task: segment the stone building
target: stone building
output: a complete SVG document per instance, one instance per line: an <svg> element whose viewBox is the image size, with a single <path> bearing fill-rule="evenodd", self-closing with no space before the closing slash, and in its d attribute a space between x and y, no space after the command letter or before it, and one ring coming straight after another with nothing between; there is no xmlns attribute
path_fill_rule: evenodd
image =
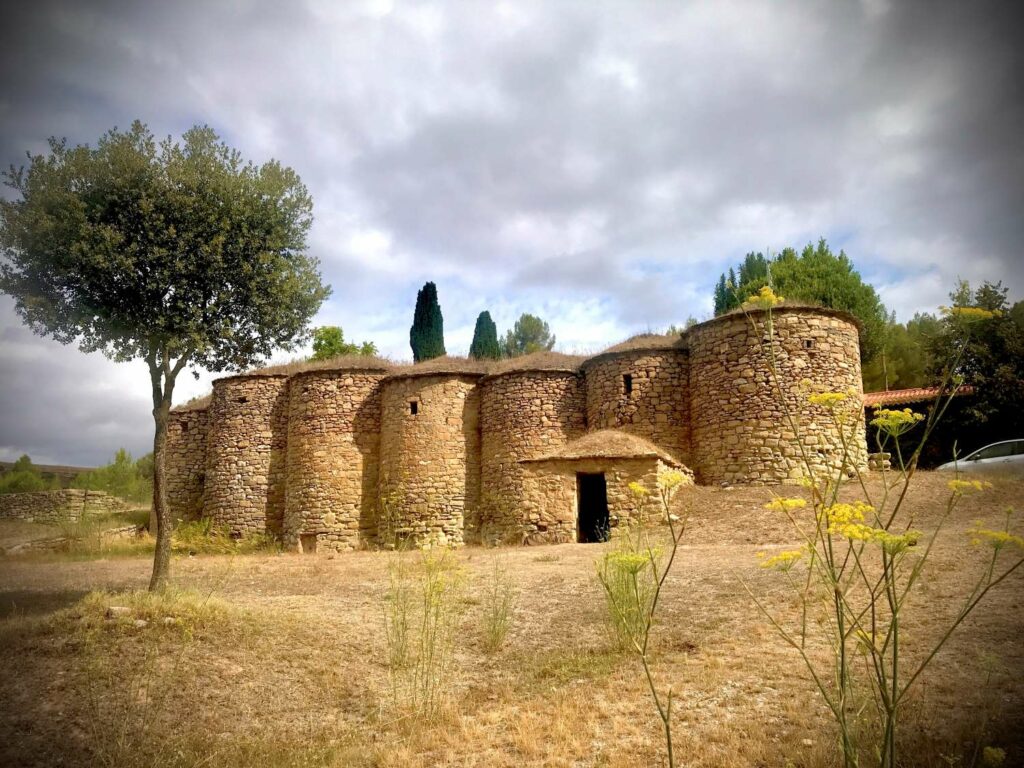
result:
<svg viewBox="0 0 1024 768"><path fill-rule="evenodd" d="M836 413L809 400L814 391L843 391L860 407L861 377L857 324L843 312L785 304L768 315L761 310L728 314L689 328L682 336L640 336L588 359L548 352L494 363L446 358L406 366L372 358L348 358L260 371L216 380L210 398L173 410L168 439L168 484L174 515L185 518L209 517L240 535L258 532L279 536L287 548L307 551L434 542L455 545L470 542L542 543L599 539L637 514L626 486L634 480L653 487L659 469L681 469L703 484L774 484L800 481L809 465L813 472L865 469L867 458L862 419L850 417L846 431L836 425Z"/></svg>

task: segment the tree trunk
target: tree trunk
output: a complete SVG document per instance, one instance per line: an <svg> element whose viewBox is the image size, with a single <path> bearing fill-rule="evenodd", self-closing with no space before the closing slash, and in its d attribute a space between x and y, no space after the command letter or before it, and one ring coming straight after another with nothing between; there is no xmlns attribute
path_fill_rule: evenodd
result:
<svg viewBox="0 0 1024 768"><path fill-rule="evenodd" d="M171 547L171 519L167 496L165 456L170 406L170 398L163 397L154 406L153 413L155 422L154 455L153 519L156 523L156 543L152 576L149 587L150 591L159 591L165 588L169 579Z"/></svg>
<svg viewBox="0 0 1024 768"><path fill-rule="evenodd" d="M166 453L167 431L176 377L187 363L191 353L187 350L172 366L169 352L165 346L162 350L155 341L147 357L151 379L155 427L153 459L154 463L154 483L151 525L155 519L156 537L153 571L149 587L150 591L159 591L165 588L169 580L170 566L172 524L167 495L166 468Z"/></svg>

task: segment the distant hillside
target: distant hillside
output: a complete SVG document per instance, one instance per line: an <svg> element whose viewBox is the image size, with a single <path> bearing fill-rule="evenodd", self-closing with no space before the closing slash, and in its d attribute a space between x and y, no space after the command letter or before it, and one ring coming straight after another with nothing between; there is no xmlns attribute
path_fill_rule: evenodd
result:
<svg viewBox="0 0 1024 768"><path fill-rule="evenodd" d="M60 465L49 465L33 464L33 468L37 470L44 480L50 480L56 477L60 479L62 485L67 486L78 474L91 471L96 468L90 467L80 467ZM0 476L4 475L13 468L15 462L5 461L0 461Z"/></svg>

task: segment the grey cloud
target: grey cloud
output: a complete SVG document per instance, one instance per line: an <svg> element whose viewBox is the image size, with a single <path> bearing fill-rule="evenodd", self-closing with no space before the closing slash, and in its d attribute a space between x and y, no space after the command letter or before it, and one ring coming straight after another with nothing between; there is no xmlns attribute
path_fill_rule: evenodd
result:
<svg viewBox="0 0 1024 768"><path fill-rule="evenodd" d="M318 203L311 243L335 292L322 320L342 324L350 338L387 338L388 352L402 356L415 290L428 278L438 282L450 336L467 338L477 311L489 307L508 316L544 309L565 344L592 343L580 323L593 322L622 335L706 314L716 275L749 250L797 245L825 236L843 247L902 317L939 303L955 278L1003 279L1017 298L1024 292L1020 213L1024 208L1024 60L1016 38L1012 4L939 2L803 3L732 2L396 3L390 13L369 3L159 3L46 1L3 11L13 40L0 51L0 163L17 162L52 134L90 143L107 128L141 117L161 136L207 121L250 158L274 156L299 170ZM125 369L48 345L42 360L28 361L25 376L97 380L80 427L113 422ZM16 405L31 387L6 371L0 445L33 445L65 460L46 415L22 413ZM8 336L18 320L0 303L3 350L43 343ZM148 431L146 410L131 421L113 440ZM367 250L358 234L379 232L387 247ZM90 452L84 443L67 447L80 460ZM54 383L50 398L73 397Z"/></svg>

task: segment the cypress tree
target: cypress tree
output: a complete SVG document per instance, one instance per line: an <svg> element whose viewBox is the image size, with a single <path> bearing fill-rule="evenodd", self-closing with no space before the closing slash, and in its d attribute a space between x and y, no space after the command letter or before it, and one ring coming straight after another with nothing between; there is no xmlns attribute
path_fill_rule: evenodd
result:
<svg viewBox="0 0 1024 768"><path fill-rule="evenodd" d="M436 285L432 282L427 282L417 295L413 324L410 330L410 342L415 362L419 362L446 355L443 337L443 318L437 297Z"/></svg>
<svg viewBox="0 0 1024 768"><path fill-rule="evenodd" d="M497 336L497 328L488 311L485 310L478 315L473 338L469 352L469 356L476 359L500 359L501 351Z"/></svg>

